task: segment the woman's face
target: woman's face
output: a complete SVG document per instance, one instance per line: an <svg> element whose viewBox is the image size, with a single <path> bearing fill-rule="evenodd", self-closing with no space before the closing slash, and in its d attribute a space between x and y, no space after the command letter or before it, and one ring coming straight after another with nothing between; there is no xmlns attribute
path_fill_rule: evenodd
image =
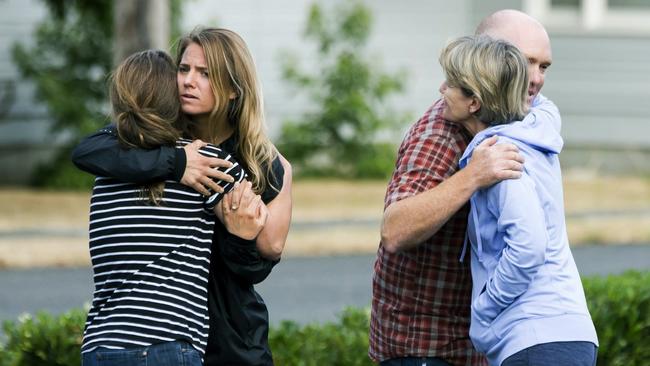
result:
<svg viewBox="0 0 650 366"><path fill-rule="evenodd" d="M472 106L473 98L471 97L467 97L462 91L460 87L451 86L444 80L439 90L445 102L445 106L443 112L443 117L444 119L452 122L461 123L469 119L474 111Z"/></svg>
<svg viewBox="0 0 650 366"><path fill-rule="evenodd" d="M179 92L182 111L187 114L195 117L208 116L215 106L215 96L212 90L208 76L208 70L204 52L201 46L195 43L190 43L185 50L179 65L177 75L177 81Z"/></svg>

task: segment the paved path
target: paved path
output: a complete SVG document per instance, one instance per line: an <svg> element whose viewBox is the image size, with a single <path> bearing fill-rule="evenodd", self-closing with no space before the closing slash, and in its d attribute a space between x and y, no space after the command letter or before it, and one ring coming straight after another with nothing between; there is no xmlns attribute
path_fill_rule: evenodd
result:
<svg viewBox="0 0 650 366"><path fill-rule="evenodd" d="M289 319L304 323L315 321L319 322L333 320L345 306L369 306L371 295L371 277L374 255L351 256L299 258L287 258L280 263L269 278L258 288L268 305L272 323L276 323L283 319ZM73 307L78 307L89 301L92 291L91 272L90 268L62 269L46 269L0 271L0 320L14 319L23 312L34 312L39 309L45 309L56 314ZM583 276L619 273L628 269L650 270L650 245L627 246L616 245L612 246L584 246L572 249L576 262Z"/></svg>

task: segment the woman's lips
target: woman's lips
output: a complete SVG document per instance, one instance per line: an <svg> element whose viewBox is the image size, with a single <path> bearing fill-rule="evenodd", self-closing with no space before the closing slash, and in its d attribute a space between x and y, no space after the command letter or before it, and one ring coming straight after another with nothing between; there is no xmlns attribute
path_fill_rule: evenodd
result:
<svg viewBox="0 0 650 366"><path fill-rule="evenodd" d="M190 94L182 94L181 97L181 99L188 100L194 100L199 99L195 96Z"/></svg>

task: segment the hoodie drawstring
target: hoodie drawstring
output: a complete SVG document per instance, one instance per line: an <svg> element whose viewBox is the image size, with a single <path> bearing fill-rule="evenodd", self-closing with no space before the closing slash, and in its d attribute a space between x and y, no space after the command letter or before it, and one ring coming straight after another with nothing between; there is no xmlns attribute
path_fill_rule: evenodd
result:
<svg viewBox="0 0 650 366"><path fill-rule="evenodd" d="M483 262L483 255L482 240L478 230L479 224L477 213L477 211L473 197L470 201L471 201L471 210L473 217L475 229L475 236L477 240L478 250L478 256L479 262Z"/></svg>
<svg viewBox="0 0 650 366"><path fill-rule="evenodd" d="M464 242L461 254L459 260L459 262L463 262L467 247L468 241L468 230L466 230L465 239L464 237Z"/></svg>
<svg viewBox="0 0 650 366"><path fill-rule="evenodd" d="M474 232L478 249L478 256L479 262L483 262L483 255L482 240L478 230L479 225L477 212L476 207L474 200L474 195L470 199L470 210L475 229L475 232ZM460 258L460 262L462 262L464 258L468 244L469 238L469 227L466 232L464 243Z"/></svg>

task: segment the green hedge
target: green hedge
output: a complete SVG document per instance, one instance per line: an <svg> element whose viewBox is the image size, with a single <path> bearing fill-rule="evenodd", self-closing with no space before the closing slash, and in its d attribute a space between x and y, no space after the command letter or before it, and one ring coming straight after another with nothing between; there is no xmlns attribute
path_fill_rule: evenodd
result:
<svg viewBox="0 0 650 366"><path fill-rule="evenodd" d="M650 365L650 272L641 272L631 271L621 275L611 276L602 278L598 277L586 278L583 282L590 312L596 327L599 339L598 366L637 366Z"/></svg>
<svg viewBox="0 0 650 366"><path fill-rule="evenodd" d="M592 317L598 332L600 342L598 366L640 366L650 364L650 272L631 272L605 278L595 277L584 279L584 286ZM369 313L367 309L347 308L342 312L337 322L302 326L290 321L285 321L272 328L270 334L270 342L277 366L312 366L319 365L348 366L373 365L367 357ZM76 309L56 317L43 312L33 316L23 316L16 321L8 321L3 324L6 341L0 345L0 366L79 365L81 336L86 314L84 310Z"/></svg>
<svg viewBox="0 0 650 366"><path fill-rule="evenodd" d="M269 340L276 366L318 366L322 365L341 366L351 366L374 365L367 356L368 342L369 309L347 308L340 315L337 323L313 324L301 326L291 321L283 321L279 326L271 328Z"/></svg>
<svg viewBox="0 0 650 366"><path fill-rule="evenodd" d="M80 350L84 325L88 311L80 309L74 309L57 317L45 312L39 312L35 316L23 315L16 322L6 321L2 326L7 339L5 344L0 346L0 366L62 366L81 365Z"/></svg>

